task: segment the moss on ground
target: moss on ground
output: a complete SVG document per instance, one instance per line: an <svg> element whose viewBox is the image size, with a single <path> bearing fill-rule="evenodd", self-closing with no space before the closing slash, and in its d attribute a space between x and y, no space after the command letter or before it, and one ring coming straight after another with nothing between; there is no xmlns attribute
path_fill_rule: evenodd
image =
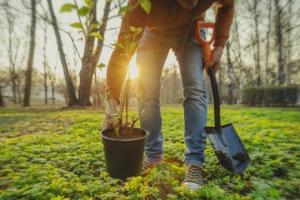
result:
<svg viewBox="0 0 300 200"><path fill-rule="evenodd" d="M242 176L233 176L220 167L209 143L206 149L206 163L204 176L206 183L204 187L193 193L180 186L184 173L184 164L183 156L185 148L183 141L183 111L181 107L166 107L162 108L165 155L165 162L153 170L145 177L137 177L131 178L124 182L110 178L105 170L103 148L98 132L99 127L104 116L102 111L92 109L84 110L0 109L0 199L109 199L248 199L299 199L300 172L300 114L299 109L267 108L247 108L235 106L225 106L222 113L224 123L232 122L243 140L252 160L250 166ZM209 117L209 124L213 124L211 111Z"/></svg>

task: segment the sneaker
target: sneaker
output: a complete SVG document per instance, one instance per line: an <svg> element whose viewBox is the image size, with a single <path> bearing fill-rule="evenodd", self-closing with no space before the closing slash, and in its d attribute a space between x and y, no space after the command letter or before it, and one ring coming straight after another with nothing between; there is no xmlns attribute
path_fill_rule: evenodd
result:
<svg viewBox="0 0 300 200"><path fill-rule="evenodd" d="M192 164L188 164L190 165L187 165L186 175L184 181L183 180L183 185L190 189L194 191L195 190L199 189L203 184L203 180L201 174L202 169L201 166Z"/></svg>
<svg viewBox="0 0 300 200"><path fill-rule="evenodd" d="M142 175L144 175L148 173L149 171L157 166L161 163L161 160L152 161L144 160L142 170Z"/></svg>

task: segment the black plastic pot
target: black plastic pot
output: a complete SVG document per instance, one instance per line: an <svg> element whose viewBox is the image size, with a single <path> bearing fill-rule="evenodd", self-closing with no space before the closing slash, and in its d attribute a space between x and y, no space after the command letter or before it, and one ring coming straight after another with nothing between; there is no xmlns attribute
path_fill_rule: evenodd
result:
<svg viewBox="0 0 300 200"><path fill-rule="evenodd" d="M106 129L101 132L102 141L104 146L104 150L106 165L107 170L111 177L121 179L125 179L132 176L136 176L140 174L142 169L145 142L148 135L148 132L142 129L134 128L133 130L137 133L137 137L130 139L117 139L111 137L111 132L115 130L111 129Z"/></svg>

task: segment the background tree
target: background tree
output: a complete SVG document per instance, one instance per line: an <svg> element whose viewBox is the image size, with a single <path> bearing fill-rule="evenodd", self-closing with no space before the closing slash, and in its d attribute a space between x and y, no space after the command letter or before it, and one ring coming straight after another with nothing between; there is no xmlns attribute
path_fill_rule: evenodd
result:
<svg viewBox="0 0 300 200"><path fill-rule="evenodd" d="M4 107L5 105L3 91L4 88L8 86L11 80L10 79L8 74L6 70L1 70L0 73L0 107Z"/></svg>
<svg viewBox="0 0 300 200"><path fill-rule="evenodd" d="M36 24L36 11L37 1L35 0L31 0L31 23L30 40L29 51L27 67L26 71L25 78L24 95L23 106L26 107L30 106L30 101L32 82L32 72L34 61L35 42Z"/></svg>
<svg viewBox="0 0 300 200"><path fill-rule="evenodd" d="M43 53L43 76L44 82L43 80L44 90L44 102L46 106L48 103L48 66L46 50L47 50L47 33L48 29L47 22L44 21L43 27L44 35ZM45 13L46 15L48 14L46 13Z"/></svg>
<svg viewBox="0 0 300 200"><path fill-rule="evenodd" d="M19 55L20 39L16 36L15 31L15 17L10 11L8 6L8 2L6 1L4 5L5 14L7 22L8 34L8 45L7 52L9 60L9 66L10 64L9 70L9 74L12 86L11 85L12 93L12 100L14 104L17 104L17 77L16 68L17 60Z"/></svg>
<svg viewBox="0 0 300 200"><path fill-rule="evenodd" d="M56 38L57 44L58 49L62 67L63 69L66 85L67 88L68 100L67 102L68 106L72 106L77 104L77 99L74 86L71 78L67 63L66 56L64 52L63 45L57 22L56 16L53 7L52 2L51 0L47 0L48 5L52 21L52 24Z"/></svg>

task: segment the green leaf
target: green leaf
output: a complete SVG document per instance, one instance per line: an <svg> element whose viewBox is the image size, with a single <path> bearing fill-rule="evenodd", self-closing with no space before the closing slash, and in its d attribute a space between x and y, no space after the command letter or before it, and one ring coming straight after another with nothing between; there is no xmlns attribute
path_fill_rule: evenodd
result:
<svg viewBox="0 0 300 200"><path fill-rule="evenodd" d="M98 23L92 23L89 28L90 32L91 31L98 28Z"/></svg>
<svg viewBox="0 0 300 200"><path fill-rule="evenodd" d="M63 5L60 10L60 13L68 12L72 12L73 10L77 8L75 4L67 3Z"/></svg>
<svg viewBox="0 0 300 200"><path fill-rule="evenodd" d="M151 4L150 0L141 0L140 4L141 6L147 14L149 14L151 10Z"/></svg>
<svg viewBox="0 0 300 200"><path fill-rule="evenodd" d="M79 29L83 29L83 25L79 22L75 22L69 25L71 26L71 27Z"/></svg>
<svg viewBox="0 0 300 200"><path fill-rule="evenodd" d="M106 65L103 63L99 63L97 67L101 69L104 68L105 68Z"/></svg>
<svg viewBox="0 0 300 200"><path fill-rule="evenodd" d="M91 36L95 37L100 40L103 40L103 38L101 34L97 32L93 32L92 31Z"/></svg>
<svg viewBox="0 0 300 200"><path fill-rule="evenodd" d="M89 12L90 11L89 7L85 6L82 6L77 12L79 16L86 16Z"/></svg>
<svg viewBox="0 0 300 200"><path fill-rule="evenodd" d="M84 1L87 6L91 7L93 3L93 0L86 0Z"/></svg>
<svg viewBox="0 0 300 200"><path fill-rule="evenodd" d="M127 5L125 6L123 6L119 8L119 13L117 14L121 15L125 13L129 10L129 6Z"/></svg>

